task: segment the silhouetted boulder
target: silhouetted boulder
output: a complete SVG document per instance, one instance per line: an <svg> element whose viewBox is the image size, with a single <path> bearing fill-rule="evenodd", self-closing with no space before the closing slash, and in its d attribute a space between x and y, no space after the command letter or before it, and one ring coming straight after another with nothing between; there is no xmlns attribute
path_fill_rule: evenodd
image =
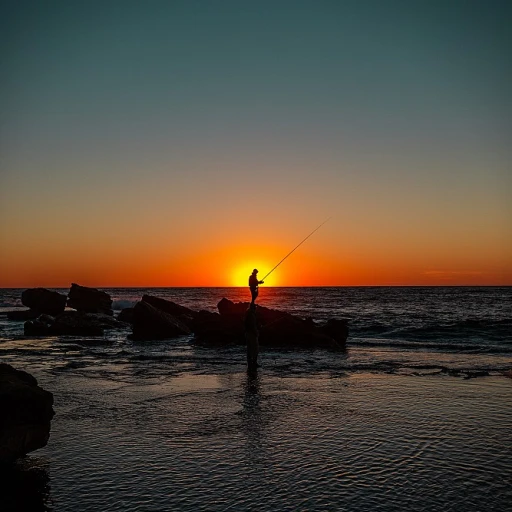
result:
<svg viewBox="0 0 512 512"><path fill-rule="evenodd" d="M243 317L229 317L223 316L217 313L202 310L194 317L193 328L195 339L198 343L215 344L243 343L244 337Z"/></svg>
<svg viewBox="0 0 512 512"><path fill-rule="evenodd" d="M39 313L40 314L45 314L56 315L64 311L66 304L66 296L55 291L53 291L43 288L33 288L22 291L22 304Z"/></svg>
<svg viewBox="0 0 512 512"><path fill-rule="evenodd" d="M241 302L235 303L224 297L217 305L219 312L223 317L230 318L243 318L250 304L249 302ZM283 311L276 310L257 305L258 321L263 325L265 325L285 318L301 320L300 318Z"/></svg>
<svg viewBox="0 0 512 512"><path fill-rule="evenodd" d="M50 329L51 325L55 322L55 318L49 315L40 315L37 319L24 322L24 334L27 336L50 336Z"/></svg>
<svg viewBox="0 0 512 512"><path fill-rule="evenodd" d="M125 308L120 311L117 317L117 320L122 322L129 323L133 323L133 313L134 307L129 307L131 308Z"/></svg>
<svg viewBox="0 0 512 512"><path fill-rule="evenodd" d="M94 288L85 287L72 283L68 296L67 305L81 312L94 313L101 313L113 316L112 304L112 300L109 294Z"/></svg>
<svg viewBox="0 0 512 512"><path fill-rule="evenodd" d="M37 311L30 309L25 310L15 310L6 312L7 319L14 321L22 321L31 320L37 318L41 314Z"/></svg>
<svg viewBox="0 0 512 512"><path fill-rule="evenodd" d="M141 300L164 312L169 314L178 319L186 325L190 329L192 326L194 318L197 314L197 312L191 309L168 300L145 294Z"/></svg>
<svg viewBox="0 0 512 512"><path fill-rule="evenodd" d="M305 319L285 312L264 307L257 305L256 314L260 328L259 333L259 342L261 346L296 348L319 348L344 349L348 335L348 323L344 320L330 320L323 326L317 325L312 318ZM249 306L248 302L240 303L234 303L224 297L218 304L220 320L218 320L214 337L215 343L224 336L227 343L237 340L243 343L243 336L234 335L239 328L243 330L243 318ZM209 330L201 333L201 341L207 341Z"/></svg>
<svg viewBox="0 0 512 512"><path fill-rule="evenodd" d="M178 319L170 314L158 309L145 301L140 301L135 306L133 312L133 333L131 338L135 340L147 340L172 338L183 335L190 334L191 330L182 322Z"/></svg>
<svg viewBox="0 0 512 512"><path fill-rule="evenodd" d="M321 327L322 331L333 339L335 340L335 342L343 346L345 345L347 340L349 331L348 326L348 321L343 319L329 319L325 325Z"/></svg>
<svg viewBox="0 0 512 512"><path fill-rule="evenodd" d="M109 315L98 313L84 313L76 311L67 311L62 314L57 316L49 329L50 334L55 335L92 336L103 336L105 329L127 328L127 325L113 318Z"/></svg>
<svg viewBox="0 0 512 512"><path fill-rule="evenodd" d="M0 363L0 463L11 463L17 458L46 445L50 434L50 422L54 415L53 404L53 394L39 387L35 378L26 372L18 370L7 364Z"/></svg>
<svg viewBox="0 0 512 512"><path fill-rule="evenodd" d="M76 311L66 311L55 317L47 315L41 315L36 319L31 321L27 321L24 326L24 334L30 336L57 336L61 335L82 336L104 336L104 329L120 329L127 328L128 324L117 320L108 315L97 313L84 313Z"/></svg>

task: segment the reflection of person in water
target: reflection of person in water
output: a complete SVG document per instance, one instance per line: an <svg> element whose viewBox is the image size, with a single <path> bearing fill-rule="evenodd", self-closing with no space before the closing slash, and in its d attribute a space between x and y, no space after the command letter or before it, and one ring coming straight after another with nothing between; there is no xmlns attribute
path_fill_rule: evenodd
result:
<svg viewBox="0 0 512 512"><path fill-rule="evenodd" d="M254 371L258 366L257 362L259 349L259 339L258 341L259 333L256 312L256 306L254 302L251 302L247 311L244 319L245 335L247 347L247 363L249 371Z"/></svg>
<svg viewBox="0 0 512 512"><path fill-rule="evenodd" d="M264 284L264 282L262 281L258 281L257 276L258 270L254 269L250 277L249 278L249 286L251 293L252 298L251 303L254 303L258 295L258 285L260 284Z"/></svg>
<svg viewBox="0 0 512 512"><path fill-rule="evenodd" d="M255 374L248 373L244 385L244 392L241 415L241 431L245 440L245 452L248 464L255 469L254 477L258 482L261 477L263 481L262 472L258 471L268 460L265 450L267 443L265 442L266 432L266 425L268 418L261 406L260 378ZM257 483L252 480L251 484Z"/></svg>

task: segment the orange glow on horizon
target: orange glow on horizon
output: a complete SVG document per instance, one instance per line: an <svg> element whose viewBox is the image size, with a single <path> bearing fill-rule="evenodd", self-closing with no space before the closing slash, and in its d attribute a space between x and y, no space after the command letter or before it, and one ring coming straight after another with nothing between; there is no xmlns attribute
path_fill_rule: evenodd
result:
<svg viewBox="0 0 512 512"><path fill-rule="evenodd" d="M248 280L254 268L258 269L258 279L261 280L272 268L268 262L265 262L256 260L254 261L247 261L235 267L232 276L231 286L240 287L244 287L248 286ZM280 286L279 282L279 278L272 280L269 284L269 286Z"/></svg>
<svg viewBox="0 0 512 512"><path fill-rule="evenodd" d="M214 235L195 236L192 231L188 238L158 237L152 233L139 237L94 237L65 241L50 241L23 239L16 245L11 244L8 252L0 249L0 288L27 288L31 287L68 288L72 282L91 287L247 287L249 276L254 268L258 268L260 281L290 250L303 230L301 226L295 232L265 239L265 235L250 243L241 242L245 234L241 226ZM505 286L512 285L512 264L505 247L500 251L482 248L477 251L445 241L437 246L421 239L415 240L409 234L408 245L396 240L387 241L385 236L365 240L357 238L358 232L344 231L342 236L330 233L327 224L325 232L320 231L309 241L279 265L265 281L264 287L309 286L393 286L488 285ZM234 240L234 233L243 232L239 240Z"/></svg>

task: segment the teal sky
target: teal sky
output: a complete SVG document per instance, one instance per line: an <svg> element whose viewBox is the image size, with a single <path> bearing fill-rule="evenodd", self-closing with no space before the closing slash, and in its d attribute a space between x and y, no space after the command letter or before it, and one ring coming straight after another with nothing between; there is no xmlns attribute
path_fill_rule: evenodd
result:
<svg viewBox="0 0 512 512"><path fill-rule="evenodd" d="M12 262L20 256L9 248L16 245L25 254L45 242L59 248L111 240L128 250L127 240L139 237L142 243L158 251L158 226L181 245L192 235L210 241L213 232L228 234L251 226L266 234L265 243L281 240L286 248L330 214L337 218L323 242L337 252L348 236L362 250L383 251L391 256L397 245L413 258L431 246L439 247L431 266L418 267L418 272L495 272L508 282L512 255L511 84L511 2L500 1L155 1L69 1L3 2L0 20L1 72L0 109L0 240L5 264L22 273ZM469 262L442 260L443 246L447 252L480 254ZM154 225L149 235L145 226Z"/></svg>

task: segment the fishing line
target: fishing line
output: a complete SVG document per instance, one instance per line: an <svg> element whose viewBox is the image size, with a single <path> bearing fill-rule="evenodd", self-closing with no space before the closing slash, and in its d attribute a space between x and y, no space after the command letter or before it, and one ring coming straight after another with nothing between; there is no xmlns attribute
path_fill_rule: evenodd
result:
<svg viewBox="0 0 512 512"><path fill-rule="evenodd" d="M305 238L293 249L274 267L272 269L270 272L268 272L262 280L263 281L285 260L301 245L311 236L327 222L332 217L329 217L316 228Z"/></svg>

